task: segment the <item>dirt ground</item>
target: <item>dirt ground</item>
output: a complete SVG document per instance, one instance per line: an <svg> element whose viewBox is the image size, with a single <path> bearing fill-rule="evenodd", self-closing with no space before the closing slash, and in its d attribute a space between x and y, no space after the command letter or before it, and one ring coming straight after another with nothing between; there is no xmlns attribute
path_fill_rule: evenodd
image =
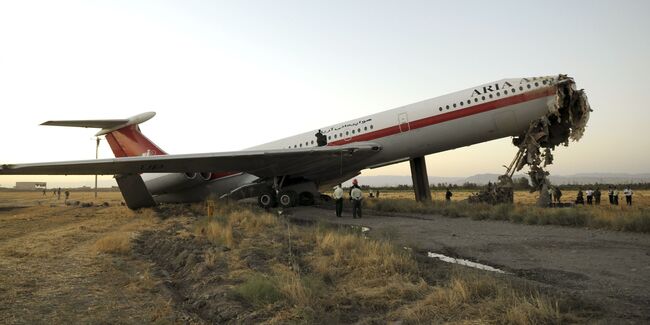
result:
<svg viewBox="0 0 650 325"><path fill-rule="evenodd" d="M300 207L286 211L295 219L370 227L369 236L384 237L388 236L398 243L423 252L433 252L466 259L499 268L516 276L537 282L560 291L566 290L605 308L605 321L631 323L650 323L650 235L644 234L549 226L532 226L499 221L478 221L465 218L450 218L432 215L418 215L382 213L380 215L367 210L362 219L352 219L350 211L346 211L343 218L336 218L331 208Z"/></svg>
<svg viewBox="0 0 650 325"><path fill-rule="evenodd" d="M120 205L119 193L101 193L98 202L109 202L109 207L96 207L64 206L63 201L49 196L44 198L33 193L0 193L0 324L11 324L130 323L163 322L184 317L172 310L168 295L160 289L150 272L150 263L125 255L109 255L97 251L95 244L98 240L115 232L128 232L165 226L160 221L145 215L133 213Z"/></svg>
<svg viewBox="0 0 650 325"><path fill-rule="evenodd" d="M82 201L108 202L108 207L65 206L62 200L36 193L0 193L0 324L68 323L195 323L254 322L262 316L253 312L242 314L246 306L231 298L226 287L234 285L233 280L217 272L219 264L207 258L221 253L190 234L197 215L187 214L187 209L133 212L122 206L119 193L101 193L97 201L88 193L72 193L73 198ZM370 226L369 236L387 238L423 254L429 251L467 259L499 268L517 278L538 283L552 291L577 295L605 310L604 323L649 323L650 316L650 235L642 234L546 226L533 226L494 221L477 221L465 218L456 219L427 215L365 214L363 219L351 219L349 211L340 219L334 217L331 209L302 207L284 211L293 219L338 224ZM97 247L98 241L128 233L129 253L108 253ZM252 268L256 267L258 251L251 251L240 257Z"/></svg>

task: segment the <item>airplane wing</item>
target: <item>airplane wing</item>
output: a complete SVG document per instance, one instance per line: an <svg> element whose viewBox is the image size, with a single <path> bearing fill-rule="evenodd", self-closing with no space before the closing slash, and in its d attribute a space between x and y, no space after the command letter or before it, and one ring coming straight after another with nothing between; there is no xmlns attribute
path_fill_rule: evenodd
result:
<svg viewBox="0 0 650 325"><path fill-rule="evenodd" d="M382 148L377 144L368 142L360 142L348 145L338 146L330 146L296 149L250 150L231 152L130 157L106 159L55 162L0 165L0 175L105 175L176 172L245 172L260 177L269 177L285 175L300 176L311 178L318 175L331 174L335 175L345 167L362 163L365 159L378 153Z"/></svg>

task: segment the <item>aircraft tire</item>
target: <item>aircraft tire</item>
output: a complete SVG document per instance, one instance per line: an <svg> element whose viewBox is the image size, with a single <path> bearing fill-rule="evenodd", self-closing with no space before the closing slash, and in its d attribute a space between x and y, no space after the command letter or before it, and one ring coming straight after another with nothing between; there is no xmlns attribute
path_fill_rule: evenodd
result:
<svg viewBox="0 0 650 325"><path fill-rule="evenodd" d="M278 196L278 202L281 207L286 208L296 206L298 197L295 191L288 190L290 191L281 191Z"/></svg>
<svg viewBox="0 0 650 325"><path fill-rule="evenodd" d="M258 205L263 208L271 208L277 206L277 201L275 195L271 192L264 192L258 196Z"/></svg>

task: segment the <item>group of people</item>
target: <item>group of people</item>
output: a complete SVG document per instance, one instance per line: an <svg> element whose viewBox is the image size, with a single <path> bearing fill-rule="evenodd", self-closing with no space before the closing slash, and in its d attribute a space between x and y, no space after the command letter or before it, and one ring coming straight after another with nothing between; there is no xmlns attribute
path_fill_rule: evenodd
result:
<svg viewBox="0 0 650 325"><path fill-rule="evenodd" d="M53 196L57 196L57 200L60 200L61 196L61 188L59 187L58 189L54 189L53 192ZM67 201L69 199L70 193L67 189L64 193L65 195L65 201ZM43 196L47 195L46 194L46 189L43 189Z"/></svg>
<svg viewBox="0 0 650 325"><path fill-rule="evenodd" d="M579 189L576 199L575 204L585 204L584 196L586 196L586 203L589 205L595 204L596 205L600 205L601 199L601 192L599 188L595 190L588 189L583 193L582 189ZM610 205L619 205L619 190L615 187L609 186L608 190L608 194L609 200ZM623 191L626 201L626 205L631 206L632 204L633 190L627 186ZM559 190L556 186L556 190L559 191ZM559 202L559 200L555 202Z"/></svg>
<svg viewBox="0 0 650 325"><path fill-rule="evenodd" d="M358 183L357 179L352 180L352 186L349 192L349 198L353 204L352 214L353 212L353 218L362 218L362 211L361 202L363 198L363 193ZM339 183L334 189L333 197L336 203L336 217L342 217L343 203L344 195L344 191Z"/></svg>

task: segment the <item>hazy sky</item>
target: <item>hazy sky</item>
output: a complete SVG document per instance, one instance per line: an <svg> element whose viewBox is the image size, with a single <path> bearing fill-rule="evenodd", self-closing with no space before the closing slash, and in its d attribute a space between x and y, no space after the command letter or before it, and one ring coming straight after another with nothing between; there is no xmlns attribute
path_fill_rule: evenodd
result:
<svg viewBox="0 0 650 325"><path fill-rule="evenodd" d="M141 126L146 135L169 153L215 152L237 150L357 117L370 114L499 79L568 73L587 92L593 111L584 139L556 151L552 174L591 172L650 172L650 111L647 107L650 70L650 1L226 1L58 1L0 1L0 164L94 158L94 130L37 126L48 119L124 118L150 110L159 114ZM478 173L500 173L517 151L508 138L428 156L429 176L466 176ZM0 186L12 186L16 180L45 180L54 186L68 182L91 182L93 177L0 177ZM363 174L409 175L408 163L370 171ZM100 157L113 157L106 143L102 142Z"/></svg>

